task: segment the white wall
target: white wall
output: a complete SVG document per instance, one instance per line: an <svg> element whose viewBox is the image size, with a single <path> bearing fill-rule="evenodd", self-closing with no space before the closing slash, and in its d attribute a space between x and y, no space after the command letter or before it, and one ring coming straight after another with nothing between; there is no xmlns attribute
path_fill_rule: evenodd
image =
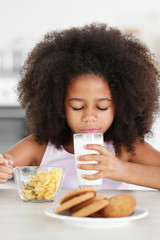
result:
<svg viewBox="0 0 160 240"><path fill-rule="evenodd" d="M0 45L8 45L15 36L25 36L30 38L32 36L33 41L37 41L36 37L38 38L47 32L53 29L64 28L71 26L78 26L95 21L105 22L113 26L127 26L131 25L135 27L137 26L151 32L155 31L160 33L158 26L160 22L160 7L159 0L97 0L47 0L0 0L0 28L1 32Z"/></svg>
<svg viewBox="0 0 160 240"><path fill-rule="evenodd" d="M159 62L160 60L160 0L92 0L15 0L0 0L0 50L9 51L16 47L24 49L24 58L27 53L44 34L49 31L55 29L61 29L72 26L80 26L95 21L107 23L112 26L116 26L122 29L131 28L139 31L139 36L145 42L156 55ZM160 119L157 119L157 122L153 125L154 137L149 142L155 147L160 150L160 135L159 133ZM2 82L0 78L0 85Z"/></svg>

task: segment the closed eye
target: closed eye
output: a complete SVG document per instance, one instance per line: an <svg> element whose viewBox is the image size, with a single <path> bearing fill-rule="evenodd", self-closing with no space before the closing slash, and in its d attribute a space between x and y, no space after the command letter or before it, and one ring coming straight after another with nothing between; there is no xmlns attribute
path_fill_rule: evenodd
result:
<svg viewBox="0 0 160 240"><path fill-rule="evenodd" d="M78 110L82 110L84 107L77 108L73 107L72 106L73 110L78 111Z"/></svg>
<svg viewBox="0 0 160 240"><path fill-rule="evenodd" d="M72 107L73 110L78 111L83 109L84 107L85 106L78 108ZM97 109L102 110L100 111L104 111L108 109L108 107L104 108L98 107L97 105Z"/></svg>
<svg viewBox="0 0 160 240"><path fill-rule="evenodd" d="M97 106L98 109L104 111L108 109L108 107L104 108L99 107Z"/></svg>

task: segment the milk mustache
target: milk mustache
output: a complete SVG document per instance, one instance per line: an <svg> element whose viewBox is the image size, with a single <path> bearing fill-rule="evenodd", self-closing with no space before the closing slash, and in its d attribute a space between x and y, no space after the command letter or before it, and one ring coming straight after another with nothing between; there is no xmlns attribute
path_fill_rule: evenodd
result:
<svg viewBox="0 0 160 240"><path fill-rule="evenodd" d="M74 142L74 148L75 160L76 168L78 183L79 187L90 186L92 186L98 189L100 189L102 185L102 179L92 180L87 180L81 177L82 174L88 175L97 173L99 171L91 170L85 170L79 169L77 168L77 164L94 164L98 162L96 161L78 161L77 158L79 156L89 154L98 154L100 153L94 150L88 150L84 149L84 145L89 144L98 144L103 145L103 134L101 133L84 133L82 134L74 134L73 138Z"/></svg>

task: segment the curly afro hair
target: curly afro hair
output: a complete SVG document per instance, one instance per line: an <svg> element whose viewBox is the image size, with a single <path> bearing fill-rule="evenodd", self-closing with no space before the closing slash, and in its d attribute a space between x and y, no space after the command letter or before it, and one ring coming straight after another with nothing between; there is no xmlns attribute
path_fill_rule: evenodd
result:
<svg viewBox="0 0 160 240"><path fill-rule="evenodd" d="M104 77L108 83L111 90L115 107L115 118L110 128L104 135L105 141L113 141L116 151L120 153L120 148L121 144L125 146L129 152L134 152L134 144L137 139L144 141L144 136L151 133L150 130L156 113L158 113L158 105L159 91L158 84L160 77L153 57L147 47L132 35L126 35L115 28L111 28L104 24L95 23L79 28L71 28L67 30L55 31L46 34L41 42L37 44L28 57L22 68L21 73L22 78L18 85L19 97L22 107L26 109L26 121L30 131L39 143L50 141L59 149L63 144L69 143L71 135L70 130L64 118L64 102L65 90L69 82L75 77L86 74L93 74Z"/></svg>

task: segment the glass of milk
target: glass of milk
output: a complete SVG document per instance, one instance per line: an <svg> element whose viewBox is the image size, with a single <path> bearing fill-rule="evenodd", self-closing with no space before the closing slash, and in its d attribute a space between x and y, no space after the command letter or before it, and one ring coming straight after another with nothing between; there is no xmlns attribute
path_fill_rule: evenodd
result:
<svg viewBox="0 0 160 240"><path fill-rule="evenodd" d="M73 135L74 145L74 150L76 167L78 182L79 187L93 186L94 187L98 189L100 189L102 186L102 179L92 180L88 180L81 177L82 174L88 175L97 173L99 171L91 170L84 170L77 168L77 164L94 164L98 162L96 161L78 161L77 158L79 156L89 154L98 154L100 153L94 150L90 150L84 149L84 145L89 144L98 144L103 145L103 133L83 133L81 134L75 134Z"/></svg>

